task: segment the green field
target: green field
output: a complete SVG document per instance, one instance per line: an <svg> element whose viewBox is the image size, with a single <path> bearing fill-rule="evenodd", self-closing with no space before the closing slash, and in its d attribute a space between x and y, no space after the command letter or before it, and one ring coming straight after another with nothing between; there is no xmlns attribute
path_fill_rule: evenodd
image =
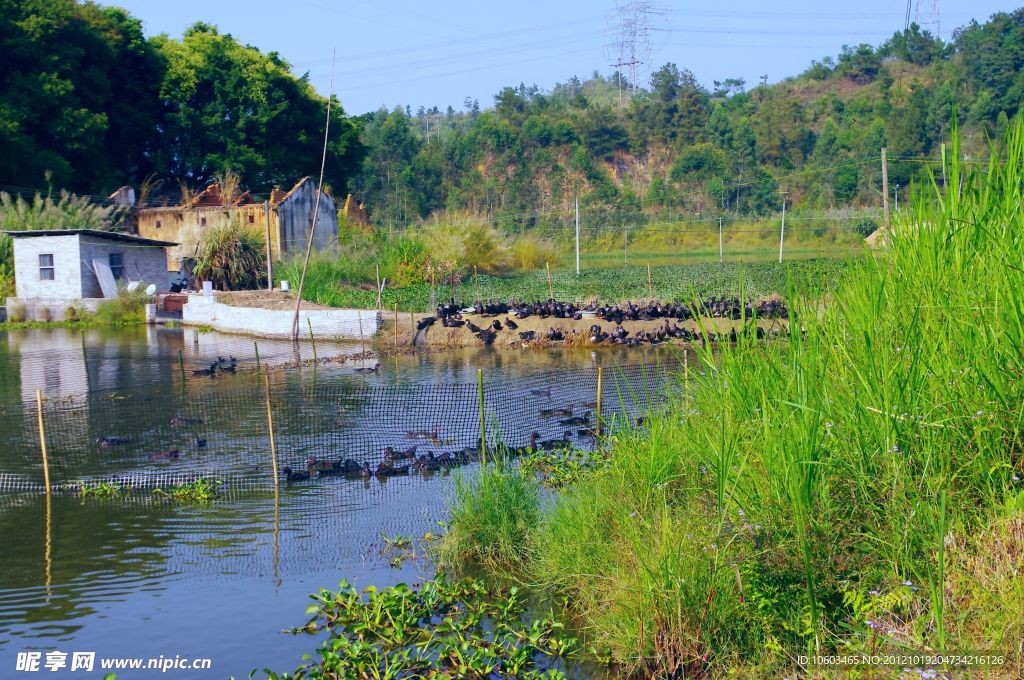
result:
<svg viewBox="0 0 1024 680"><path fill-rule="evenodd" d="M471 275L453 288L449 285L439 285L432 291L430 283L419 283L398 287L387 287L382 297L383 306L391 310L396 303L401 311L430 311L432 298L442 301L454 296L458 301L467 302L481 298L485 300L543 300L553 293L557 300L587 300L616 301L655 298L660 300L691 299L697 294L706 296L739 295L742 289L747 296L753 298L786 293L788 281L803 282L811 292L820 292L835 285L850 264L850 259L808 259L782 263L772 262L669 265L652 265L650 283L646 265L624 267L586 268L578 275L570 271L553 271L549 279L546 271L533 271L501 276ZM341 283L332 263L318 260L310 266L303 296L306 300L337 307L376 308L376 295L372 285L348 285ZM297 283L301 269L294 263L281 276Z"/></svg>

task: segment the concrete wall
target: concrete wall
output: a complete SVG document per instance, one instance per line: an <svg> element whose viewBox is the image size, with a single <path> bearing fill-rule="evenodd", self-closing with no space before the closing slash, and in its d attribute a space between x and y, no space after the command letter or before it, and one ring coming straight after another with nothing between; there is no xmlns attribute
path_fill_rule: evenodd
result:
<svg viewBox="0 0 1024 680"><path fill-rule="evenodd" d="M17 297L25 299L43 298L53 300L71 300L82 298L82 276L78 234L57 236L13 238L14 259ZM40 280L39 254L52 254L54 262L54 280Z"/></svg>
<svg viewBox="0 0 1024 680"><path fill-rule="evenodd" d="M186 325L205 325L222 332L240 333L266 337L291 337L294 311L290 310L276 310L229 306L218 302L214 298L196 294L189 294L189 301L183 308L182 323ZM300 332L303 338L308 337L310 322L315 338L360 340L360 330L363 338L367 340L378 331L381 324L381 312L373 310L332 309L328 310L300 310Z"/></svg>
<svg viewBox="0 0 1024 680"><path fill-rule="evenodd" d="M80 298L76 299L62 298L28 298L8 297L5 301L8 319L12 321L64 321L70 319L68 310L73 309L76 313L87 312L96 312L100 305L105 300L100 298Z"/></svg>
<svg viewBox="0 0 1024 680"><path fill-rule="evenodd" d="M172 275L167 268L167 253L164 247L108 240L86 235L81 235L79 245L81 257L81 297L90 298L102 298L103 293L92 265L92 259L97 258L109 263L109 256L113 253L121 253L124 266L124 277L121 283L132 281L142 281L141 287L145 289L149 284L155 284L158 292L169 292Z"/></svg>

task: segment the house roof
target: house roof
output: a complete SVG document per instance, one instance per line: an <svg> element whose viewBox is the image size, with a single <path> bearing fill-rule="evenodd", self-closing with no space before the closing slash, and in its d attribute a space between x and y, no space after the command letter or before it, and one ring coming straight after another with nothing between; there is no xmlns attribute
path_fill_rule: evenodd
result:
<svg viewBox="0 0 1024 680"><path fill-rule="evenodd" d="M146 238L123 233L88 229L66 229L62 230L25 230L17 231L11 230L3 232L14 238L22 238L56 236L83 235L108 240L132 243L136 245L157 246L176 246L180 243Z"/></svg>

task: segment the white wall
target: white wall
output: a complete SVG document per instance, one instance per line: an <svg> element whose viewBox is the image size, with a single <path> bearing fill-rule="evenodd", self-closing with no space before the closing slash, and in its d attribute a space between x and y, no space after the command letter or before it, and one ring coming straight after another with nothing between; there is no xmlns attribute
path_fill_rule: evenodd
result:
<svg viewBox="0 0 1024 680"><path fill-rule="evenodd" d="M172 273L167 271L167 255L164 247L104 239L87 235L80 236L81 282L82 298L104 297L99 282L91 265L93 257L108 263L110 253L122 253L124 266L124 282L141 280L143 289L150 284L155 284L158 292L169 292Z"/></svg>
<svg viewBox="0 0 1024 680"><path fill-rule="evenodd" d="M189 301L183 308L182 323L188 325L207 325L218 331L240 333L268 337L291 337L294 310L276 310L229 306L218 302L212 297L190 294ZM311 323L314 336L319 338L359 340L361 330L363 339L368 340L378 331L381 324L381 312L373 310L332 309L328 310L300 310L299 328L300 336L307 339Z"/></svg>
<svg viewBox="0 0 1024 680"><path fill-rule="evenodd" d="M68 300L82 298L82 277L78 235L62 235L60 236L30 237L13 237L16 286L17 297L22 299L43 298L55 300ZM39 280L39 254L54 254L54 280Z"/></svg>

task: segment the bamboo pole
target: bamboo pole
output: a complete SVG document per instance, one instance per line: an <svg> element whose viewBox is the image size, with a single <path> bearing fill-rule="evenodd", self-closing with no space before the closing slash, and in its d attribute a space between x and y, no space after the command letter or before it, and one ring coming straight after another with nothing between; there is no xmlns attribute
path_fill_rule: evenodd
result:
<svg viewBox="0 0 1024 680"><path fill-rule="evenodd" d="M482 463L485 467L487 463L486 456L486 421L485 412L484 387L482 369L478 369L478 388L479 400L480 422L480 447Z"/></svg>
<svg viewBox="0 0 1024 680"><path fill-rule="evenodd" d="M546 262L546 267L549 286L549 299L554 301L552 275L550 270L550 266L549 262Z"/></svg>
<svg viewBox="0 0 1024 680"><path fill-rule="evenodd" d="M474 266L474 282L476 290L477 296L477 301L482 303L482 298L480 286L479 282L478 271L477 266Z"/></svg>
<svg viewBox="0 0 1024 680"><path fill-rule="evenodd" d="M179 349L178 352L179 366L183 385L186 377L183 360L183 353L181 349Z"/></svg>
<svg viewBox="0 0 1024 680"><path fill-rule="evenodd" d="M41 388L37 388L37 408L38 426L42 460L45 489L45 493L49 496L51 492L51 487L49 471L43 411L43 404Z"/></svg>
<svg viewBox="0 0 1024 680"><path fill-rule="evenodd" d="M48 602L52 594L51 590L52 584L52 499L48 490L45 497L45 539L44 550L45 572L45 582Z"/></svg>
<svg viewBox="0 0 1024 680"><path fill-rule="evenodd" d="M397 349L399 343L398 334L399 319L398 312L398 304L396 301L394 308L394 344Z"/></svg>
<svg viewBox="0 0 1024 680"><path fill-rule="evenodd" d="M596 431L599 438L602 431L602 415L603 393L603 367L599 366L597 370L596 406Z"/></svg>
<svg viewBox="0 0 1024 680"><path fill-rule="evenodd" d="M254 341L255 356L257 363L257 373L259 374L261 368L261 364L260 357L258 349L258 345L256 341Z"/></svg>
<svg viewBox="0 0 1024 680"><path fill-rule="evenodd" d="M278 470L276 446L271 405L271 397L269 373L265 374L265 390L266 408L272 467L275 489L279 487L279 475Z"/></svg>
<svg viewBox="0 0 1024 680"><path fill-rule="evenodd" d="M308 316L307 320L312 347L314 362L318 362L318 357L317 353L316 344L311 322L311 320Z"/></svg>
<svg viewBox="0 0 1024 680"><path fill-rule="evenodd" d="M649 293L650 299L654 299L652 276L651 266L648 262L647 268L649 287Z"/></svg>
<svg viewBox="0 0 1024 680"><path fill-rule="evenodd" d="M382 289L380 277L380 273L379 262L376 266L376 278L377 300L377 309L381 309L382 303Z"/></svg>

